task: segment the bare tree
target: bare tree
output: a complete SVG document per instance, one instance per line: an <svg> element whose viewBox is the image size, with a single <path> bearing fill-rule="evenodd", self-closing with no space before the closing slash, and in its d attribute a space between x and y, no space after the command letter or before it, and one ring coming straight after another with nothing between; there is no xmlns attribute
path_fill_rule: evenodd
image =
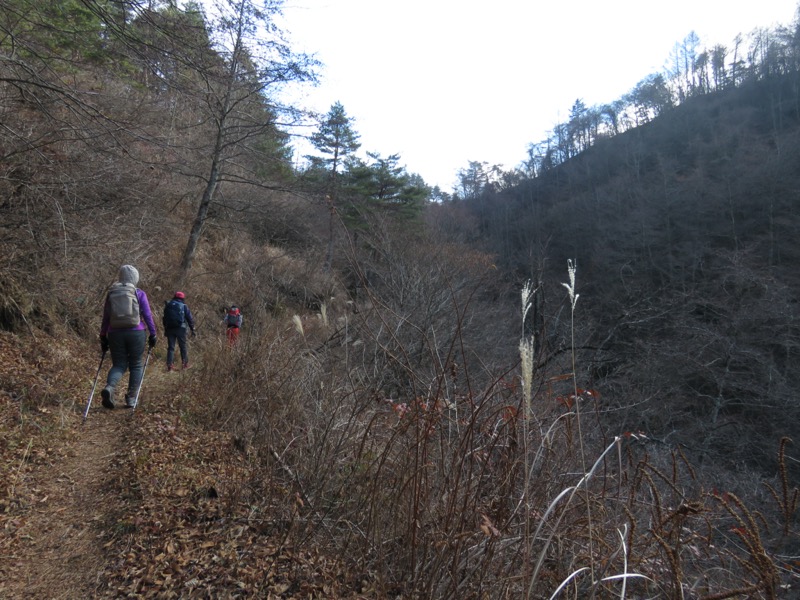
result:
<svg viewBox="0 0 800 600"><path fill-rule="evenodd" d="M181 262L183 276L190 270L210 207L224 179L268 187L272 187L249 171L237 159L244 148L250 149L260 138L276 135L276 114L290 112L269 99L269 94L286 84L313 80L315 62L307 56L293 53L272 18L280 14L282 0L269 0L261 9L251 0L225 0L214 5L211 30L216 49L224 61L221 67L214 65L199 70L199 85L191 87L189 92L204 97L204 109L214 133L202 195Z"/></svg>

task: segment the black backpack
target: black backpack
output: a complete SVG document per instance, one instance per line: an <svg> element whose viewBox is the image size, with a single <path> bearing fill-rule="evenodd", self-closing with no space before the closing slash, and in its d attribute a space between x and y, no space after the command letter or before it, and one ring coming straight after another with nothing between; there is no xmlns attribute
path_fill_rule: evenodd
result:
<svg viewBox="0 0 800 600"><path fill-rule="evenodd" d="M185 321L185 303L175 300L170 300L165 303L164 314L164 324L165 328L178 328L183 326Z"/></svg>

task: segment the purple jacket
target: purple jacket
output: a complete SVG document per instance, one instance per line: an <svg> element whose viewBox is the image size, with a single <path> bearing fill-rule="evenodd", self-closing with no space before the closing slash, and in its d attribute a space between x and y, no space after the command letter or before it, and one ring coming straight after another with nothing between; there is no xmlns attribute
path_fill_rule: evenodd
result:
<svg viewBox="0 0 800 600"><path fill-rule="evenodd" d="M140 321L138 325L130 328L116 329L110 327L109 301L107 297L105 302L100 334L104 336L111 332L118 331L143 330L147 328L150 335L156 335L157 332L155 323L146 293L142 290L137 288L136 293L139 304L140 316Z"/></svg>

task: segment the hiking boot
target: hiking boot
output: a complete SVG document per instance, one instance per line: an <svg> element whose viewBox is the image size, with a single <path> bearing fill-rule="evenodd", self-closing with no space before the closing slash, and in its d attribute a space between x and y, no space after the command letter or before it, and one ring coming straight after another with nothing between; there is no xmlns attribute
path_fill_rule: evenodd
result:
<svg viewBox="0 0 800 600"><path fill-rule="evenodd" d="M190 364L188 362L184 362L186 363L183 363L182 368L185 370L190 368Z"/></svg>
<svg viewBox="0 0 800 600"><path fill-rule="evenodd" d="M172 364L168 364L167 367L167 371L170 372L175 370L174 366Z"/></svg>
<svg viewBox="0 0 800 600"><path fill-rule="evenodd" d="M114 409L115 407L112 397L113 388L107 387L101 391L102 402L102 406L108 409Z"/></svg>
<svg viewBox="0 0 800 600"><path fill-rule="evenodd" d="M130 396L126 395L125 402L125 408L131 408L131 409L135 407L135 398Z"/></svg>

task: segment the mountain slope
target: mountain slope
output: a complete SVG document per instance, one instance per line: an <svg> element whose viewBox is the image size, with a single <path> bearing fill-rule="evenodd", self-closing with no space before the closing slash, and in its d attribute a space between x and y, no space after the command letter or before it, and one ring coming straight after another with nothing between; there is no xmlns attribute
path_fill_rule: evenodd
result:
<svg viewBox="0 0 800 600"><path fill-rule="evenodd" d="M685 449L695 460L733 467L742 464L771 474L774 443L783 436L797 439L799 415L791 391L799 375L794 357L800 349L797 308L800 217L800 118L796 74L765 79L733 90L692 98L643 126L601 141L587 151L532 181L464 203L476 220L481 244L521 277L545 284L563 279L568 259L575 261L582 302L576 315L581 384L601 388L610 399L608 428L637 430ZM541 287L542 319L535 333L551 354L559 352L570 344L557 313L559 290L551 284Z"/></svg>

